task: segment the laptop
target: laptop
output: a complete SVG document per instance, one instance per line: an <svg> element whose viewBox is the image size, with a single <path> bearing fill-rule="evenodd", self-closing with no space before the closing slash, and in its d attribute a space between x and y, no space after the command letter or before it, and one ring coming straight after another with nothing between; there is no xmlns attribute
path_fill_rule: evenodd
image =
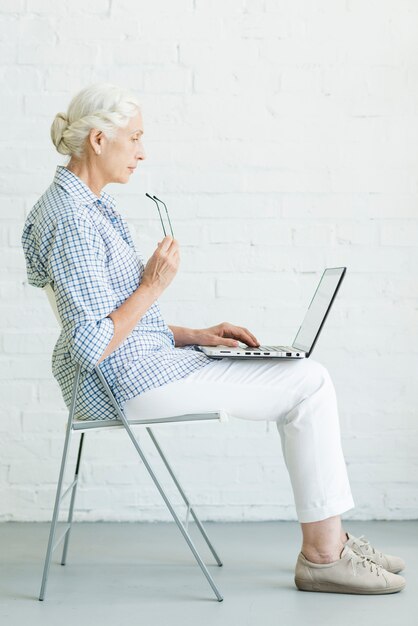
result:
<svg viewBox="0 0 418 626"><path fill-rule="evenodd" d="M198 346L198 348L208 356L217 359L224 358L247 359L273 358L296 359L307 358L311 355L346 272L346 267L325 269L301 325L291 346L276 345L272 346L262 345L256 348L219 346Z"/></svg>

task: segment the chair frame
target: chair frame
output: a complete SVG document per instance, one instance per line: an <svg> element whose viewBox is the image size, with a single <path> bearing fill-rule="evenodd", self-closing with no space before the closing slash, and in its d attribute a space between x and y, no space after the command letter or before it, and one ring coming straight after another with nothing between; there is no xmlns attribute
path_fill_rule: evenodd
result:
<svg viewBox="0 0 418 626"><path fill-rule="evenodd" d="M99 367L95 366L95 371L109 398L119 419L95 420L75 420L75 410L80 378L81 367L77 364L75 374L62 458L44 566L39 600L43 601L45 597L50 567L53 552L65 538L61 561L61 565L66 565L78 481L85 435L90 430L106 427L121 428L125 429L139 456L152 479L173 518L219 602L224 600L212 577L197 550L188 531L189 519L191 515L219 567L223 565L203 526L161 448L150 426L156 424L216 420L223 420L222 412L201 413L145 420L127 420L123 410L117 402L110 388ZM187 507L185 524L181 521L164 489L153 470L132 428L138 425L144 426L184 502ZM63 491L63 484L71 440L72 432L81 432L73 482ZM61 504L64 498L71 493L67 522L59 538L55 539Z"/></svg>

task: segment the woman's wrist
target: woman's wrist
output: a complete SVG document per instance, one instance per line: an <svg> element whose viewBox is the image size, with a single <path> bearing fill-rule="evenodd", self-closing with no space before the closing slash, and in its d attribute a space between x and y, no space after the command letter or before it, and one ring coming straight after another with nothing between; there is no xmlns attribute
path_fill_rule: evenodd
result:
<svg viewBox="0 0 418 626"><path fill-rule="evenodd" d="M194 329L183 327L171 326L170 324L169 328L173 333L176 347L183 347L189 345L194 345L199 343L199 331Z"/></svg>
<svg viewBox="0 0 418 626"><path fill-rule="evenodd" d="M199 343L199 331L195 329L186 328L187 334L187 344L185 345L194 345Z"/></svg>
<svg viewBox="0 0 418 626"><path fill-rule="evenodd" d="M155 301L159 298L161 294L161 290L155 284L147 283L142 282L136 289L136 293Z"/></svg>

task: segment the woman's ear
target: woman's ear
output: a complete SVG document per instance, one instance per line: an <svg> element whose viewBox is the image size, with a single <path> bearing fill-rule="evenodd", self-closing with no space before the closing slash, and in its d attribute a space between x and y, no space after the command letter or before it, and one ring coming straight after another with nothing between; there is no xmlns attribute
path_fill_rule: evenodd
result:
<svg viewBox="0 0 418 626"><path fill-rule="evenodd" d="M92 129L89 134L89 141L93 151L98 155L101 153L101 149L103 137L103 132L97 129Z"/></svg>

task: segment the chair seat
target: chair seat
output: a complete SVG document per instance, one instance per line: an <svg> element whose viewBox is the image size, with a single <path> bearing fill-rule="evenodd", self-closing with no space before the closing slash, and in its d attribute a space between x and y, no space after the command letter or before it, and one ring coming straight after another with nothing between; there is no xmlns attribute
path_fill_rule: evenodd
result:
<svg viewBox="0 0 418 626"><path fill-rule="evenodd" d="M129 424L133 426L148 426L162 424L182 424L190 422L204 422L216 420L222 422L228 421L228 415L223 409L215 412L188 414L160 418L129 420ZM94 429L106 427L123 427L123 421L114 419L100 420L94 420L75 418L72 423L72 429L76 431Z"/></svg>

